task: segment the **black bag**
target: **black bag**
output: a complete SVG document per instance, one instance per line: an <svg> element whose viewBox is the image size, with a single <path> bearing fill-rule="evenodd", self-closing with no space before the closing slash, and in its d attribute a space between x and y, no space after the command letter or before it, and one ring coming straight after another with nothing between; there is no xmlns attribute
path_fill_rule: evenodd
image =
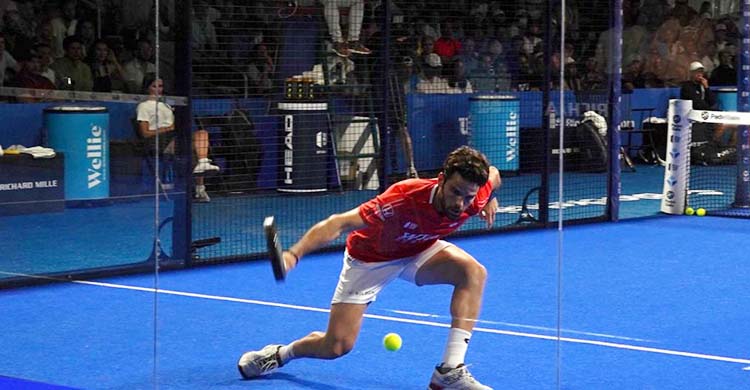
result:
<svg viewBox="0 0 750 390"><path fill-rule="evenodd" d="M198 121L201 126L207 129L212 128L219 131L220 136L219 140L212 140L211 156L218 162L223 159L226 163L219 176L207 178L207 184L214 190L230 192L243 192L255 189L257 185L257 177L260 169L262 154L261 148L255 134L255 127L253 121L243 110L235 109L219 117L200 118Z"/></svg>
<svg viewBox="0 0 750 390"><path fill-rule="evenodd" d="M595 125L590 121L580 123L577 127L566 127L563 148L565 172L579 172L598 173L607 171L608 157L608 152L606 139L600 135ZM557 170L558 153L560 152L558 145L559 132L557 128L551 131L551 136L550 140L552 157L552 169Z"/></svg>
<svg viewBox="0 0 750 390"><path fill-rule="evenodd" d="M234 109L229 114L226 125L222 127L221 136L227 163L227 168L223 177L223 185L227 191L234 192L255 189L257 185L257 178L260 167L262 155L261 148L255 134L255 127L251 118L242 110Z"/></svg>
<svg viewBox="0 0 750 390"><path fill-rule="evenodd" d="M737 160L737 152L735 147L723 147L714 142L706 142L699 145L693 146L690 151L691 159L692 164L701 165L728 165L735 164Z"/></svg>

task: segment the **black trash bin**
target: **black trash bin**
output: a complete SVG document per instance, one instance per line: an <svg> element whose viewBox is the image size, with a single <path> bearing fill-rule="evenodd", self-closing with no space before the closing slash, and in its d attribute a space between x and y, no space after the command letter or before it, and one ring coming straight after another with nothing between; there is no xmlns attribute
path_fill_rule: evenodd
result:
<svg viewBox="0 0 750 390"><path fill-rule="evenodd" d="M327 191L327 179L329 155L329 116L327 103L315 102L282 102L278 104L278 109L282 117L281 150L280 157L280 174L278 191L293 193L310 193Z"/></svg>

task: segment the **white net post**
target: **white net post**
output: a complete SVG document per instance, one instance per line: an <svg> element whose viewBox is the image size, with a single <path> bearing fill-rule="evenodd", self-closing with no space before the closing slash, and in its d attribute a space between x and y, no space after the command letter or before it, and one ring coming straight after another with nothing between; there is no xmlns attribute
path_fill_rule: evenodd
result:
<svg viewBox="0 0 750 390"><path fill-rule="evenodd" d="M668 122L666 163L661 206L661 212L669 214L682 214L685 208L689 167L689 147L691 139L691 121L687 118L692 110L692 101L688 100L670 99L667 117Z"/></svg>

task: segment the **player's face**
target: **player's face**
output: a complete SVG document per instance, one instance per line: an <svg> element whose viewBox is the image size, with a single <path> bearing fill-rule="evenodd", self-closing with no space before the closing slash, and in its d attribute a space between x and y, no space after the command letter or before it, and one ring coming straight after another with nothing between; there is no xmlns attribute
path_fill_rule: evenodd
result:
<svg viewBox="0 0 750 390"><path fill-rule="evenodd" d="M447 178L441 174L439 180L438 203L440 207L439 211L451 220L457 220L466 209L471 205L475 198L480 187L476 184L468 181L459 174L455 172L452 176Z"/></svg>

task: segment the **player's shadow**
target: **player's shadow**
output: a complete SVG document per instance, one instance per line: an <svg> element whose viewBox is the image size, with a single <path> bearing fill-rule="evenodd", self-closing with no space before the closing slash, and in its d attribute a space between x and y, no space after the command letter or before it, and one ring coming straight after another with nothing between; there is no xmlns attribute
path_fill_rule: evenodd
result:
<svg viewBox="0 0 750 390"><path fill-rule="evenodd" d="M258 378L243 380L243 382L249 382L266 380L287 381L308 389L325 390L348 390L347 388L343 387L334 386L326 383L322 383L304 379L298 377L287 373L276 372L272 374Z"/></svg>

